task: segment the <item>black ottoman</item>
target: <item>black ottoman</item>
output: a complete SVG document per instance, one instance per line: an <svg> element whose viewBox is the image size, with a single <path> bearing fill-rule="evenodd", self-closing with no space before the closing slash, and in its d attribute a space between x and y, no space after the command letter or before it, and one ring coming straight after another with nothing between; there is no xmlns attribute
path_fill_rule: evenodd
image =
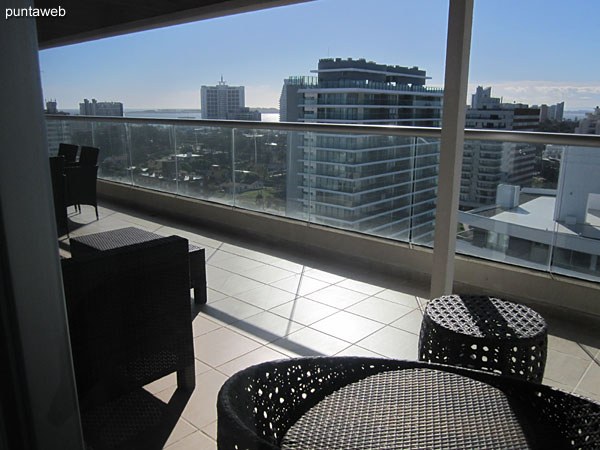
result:
<svg viewBox="0 0 600 450"><path fill-rule="evenodd" d="M525 306L487 296L465 296L451 295L434 299L429 302L424 313L419 340L419 360L424 361L467 367L525 379L531 381L541 383L544 371L547 353L547 326L541 315Z"/></svg>

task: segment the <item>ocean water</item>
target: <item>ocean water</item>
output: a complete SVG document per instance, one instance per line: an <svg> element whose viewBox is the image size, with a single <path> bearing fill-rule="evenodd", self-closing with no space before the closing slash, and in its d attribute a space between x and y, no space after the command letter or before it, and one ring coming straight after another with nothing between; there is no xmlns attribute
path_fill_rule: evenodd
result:
<svg viewBox="0 0 600 450"><path fill-rule="evenodd" d="M151 118L149 119L157 118L180 119L202 119L201 114L199 110L184 111L186 110L179 111L143 110L126 110L124 112L124 117L145 118ZM262 113L261 117L263 122L279 122L279 113ZM79 109L60 109L63 111L73 115L79 115Z"/></svg>
<svg viewBox="0 0 600 450"><path fill-rule="evenodd" d="M200 111L149 111L129 110L125 110L124 115L127 117L150 118L186 119L202 119ZM279 122L279 113L262 113L261 118L263 122Z"/></svg>
<svg viewBox="0 0 600 450"><path fill-rule="evenodd" d="M563 119L566 120L580 120L586 117L586 114L593 111L591 108L589 111L585 110L571 111L564 111L563 115Z"/></svg>

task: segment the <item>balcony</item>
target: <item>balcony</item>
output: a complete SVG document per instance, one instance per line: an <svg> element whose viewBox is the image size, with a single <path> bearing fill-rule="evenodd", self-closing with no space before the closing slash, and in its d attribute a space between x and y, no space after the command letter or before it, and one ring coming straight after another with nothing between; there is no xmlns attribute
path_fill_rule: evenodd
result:
<svg viewBox="0 0 600 450"><path fill-rule="evenodd" d="M419 210L415 190L402 218L388 211L375 211L378 226L365 228L372 236L324 226L335 222L314 212L317 198L302 196L306 211L292 210L281 194L287 184L285 158L267 153L270 147L286 153L287 137L297 127L308 128L309 124L221 123L115 119L49 117L47 123L71 121L70 130L79 130L79 143L102 145L109 157L101 157L101 177L98 188L107 205L98 223L89 218L75 233L85 233L137 224L159 234L174 233L207 247L209 304L195 311L196 349L202 376L218 380L208 400L198 399L213 415L199 421L184 412L182 421L194 431L190 436L214 438L214 395L225 377L243 366L271 358L317 354L375 354L389 357L414 358L422 309L429 295L429 278L435 197L424 211ZM459 264L456 281L463 291L487 291L502 297L531 304L553 323L547 383L598 396L587 376L596 377L599 342L593 332L593 317L597 317L597 285L543 272L549 268L528 265L513 258L498 257L503 250L474 247L474 228L467 223L466 230L458 233L458 249L476 257L456 256ZM162 399L173 390L173 379L150 387ZM139 131L144 127L160 143L160 133L164 133L163 148L152 147ZM248 184L244 178L254 173L263 173L259 189L236 186ZM222 340L231 344L225 359L209 352ZM409 133L415 130L362 127L361 132ZM576 375L562 374L564 362L579 369ZM214 165L221 176L219 183L197 184L203 179L215 179ZM495 187L483 194L492 203L496 198ZM352 133L355 128L336 125L336 132ZM306 179L312 178L311 158L306 161ZM271 204L255 201L260 190L263 198L272 197ZM335 226L356 229L340 219ZM156 176L145 175L141 168L152 168ZM419 214L427 215L427 223L419 224ZM160 167L149 161L173 162ZM71 216L72 221L81 221L85 217ZM102 143L109 136L112 147ZM135 209L123 209L125 205L135 205ZM563 302L567 291L571 302ZM192 150L190 154L182 152L184 147ZM253 142L261 134L264 141ZM494 257L506 264L493 263ZM189 406L191 412L201 407Z"/></svg>
<svg viewBox="0 0 600 450"><path fill-rule="evenodd" d="M193 308L198 382L196 390L167 444L171 448L199 447L215 448L215 396L219 386L232 371L258 361L301 354L374 354L389 357L412 357L419 317L429 294L430 278L443 272L457 291L486 292L533 305L550 321L550 349L545 382L598 399L600 345L597 332L600 287L592 274L579 270L590 230L587 213L582 227L568 214L563 223L552 222L542 235L544 242L531 242L532 265L502 246L509 231L520 245L531 228L526 222L514 231L504 216L493 218L502 228L485 230L463 221L458 228L458 250L451 270L434 265L431 244L434 224L454 234L454 227L434 219L435 209L423 211L410 230L409 220L392 216L380 226L394 229L383 237L323 226L315 219L311 185L301 193L306 210L287 209L280 201L288 187L297 185L297 169L303 170L312 184L311 163L281 171L281 160L266 160L263 146L280 142L262 140L252 130L266 130L275 138L278 133L317 133L321 130L287 124L186 122L146 122L141 120L104 127L111 120L93 122L83 128L76 142L101 146L105 152L98 189L102 201L99 222L86 212L69 218L81 234L132 225L167 234L179 234L208 249L209 305ZM64 305L51 212L45 126L61 119L43 118L35 23L26 19L8 22L2 31L11 71L5 71L6 104L20 107L4 108L6 131L1 137L3 147L1 171L3 288L3 342L9 344L7 383L3 383L2 430L36 448L82 448ZM70 24L38 21L40 42L41 48L65 44L285 3L269 0L251 5L255 2L206 2L192 10L174 10L165 2L142 18L140 5L119 5L120 12L106 15L87 3L76 16L69 11ZM329 136L371 134L378 137L409 138L416 144L427 138L437 145L440 129L330 125L322 128ZM600 147L597 137L573 139L562 136L483 132L465 132L466 139L517 142L524 136L532 143ZM449 49L447 66L449 74L469 68L464 31L449 26ZM452 176L461 176L444 164L445 185L434 188L441 208L447 207ZM442 90L397 86L393 91L421 97L442 98ZM163 400L173 392L174 380L168 377L147 387ZM451 1L450 24L470 23L461 20L460 2ZM450 109L444 129L463 134L452 121L461 107ZM50 413L59 393L67 420ZM518 207L506 212L510 218L532 219ZM465 104L465 99L446 95L443 105ZM256 166L262 164L268 183L258 184ZM132 22L113 22L124 10L130 11ZM459 93L459 82L446 84L446 93ZM61 238L61 252L67 256L68 240ZM366 88L351 82L344 91ZM468 217L483 226L487 217ZM148 139L143 128L151 128L156 135ZM577 241L576 253L563 250ZM382 87L371 83L368 88L376 93ZM290 183L280 182L289 174L295 175ZM443 155L462 151L455 146ZM593 257L585 260L592 267Z"/></svg>
<svg viewBox="0 0 600 450"><path fill-rule="evenodd" d="M216 395L224 381L235 372L250 365L274 359L313 355L352 355L415 359L422 312L428 297L429 282L367 267L358 259L343 259L284 246L274 246L247 235L224 233L221 229L178 220L166 215L129 207L103 200L100 209L100 220L96 221L93 209L84 206L81 215L69 210L70 225L76 229L71 236L133 226L164 235L177 234L206 249L208 290L208 305L193 306L193 328L196 365L196 388L164 448L216 448ZM543 310L550 332L548 358L544 383L600 400L600 338L592 324L573 320L556 311ZM166 403L175 390L176 378L174 374L145 387L148 391ZM64 235L60 241L61 255L68 256L68 239Z"/></svg>

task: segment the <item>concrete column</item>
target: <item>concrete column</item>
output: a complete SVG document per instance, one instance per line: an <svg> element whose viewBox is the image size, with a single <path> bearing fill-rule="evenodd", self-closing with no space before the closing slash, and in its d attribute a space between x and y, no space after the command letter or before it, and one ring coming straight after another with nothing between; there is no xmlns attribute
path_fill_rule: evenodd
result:
<svg viewBox="0 0 600 450"><path fill-rule="evenodd" d="M444 90L444 98L440 152L440 159L434 247L430 294L431 298L452 293L453 285L459 197L463 149L470 51L473 5L473 0L450 0Z"/></svg>
<svg viewBox="0 0 600 450"><path fill-rule="evenodd" d="M61 275L49 169L35 23L33 18L3 19L0 31L3 65L1 71L2 107L0 111L0 327L0 344L8 355L2 362L2 393L11 396L10 404L0 405L0 427L11 448L52 449L83 449L83 442L74 379ZM28 8L34 4L27 0L10 0L3 5L8 8Z"/></svg>

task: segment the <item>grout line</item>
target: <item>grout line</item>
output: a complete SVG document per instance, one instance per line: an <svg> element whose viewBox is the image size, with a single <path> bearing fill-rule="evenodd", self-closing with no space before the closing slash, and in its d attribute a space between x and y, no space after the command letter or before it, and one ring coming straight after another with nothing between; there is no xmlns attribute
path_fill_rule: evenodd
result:
<svg viewBox="0 0 600 450"><path fill-rule="evenodd" d="M211 255L205 260L205 264L209 264L208 263L217 252L218 251L220 250L223 245L223 243L222 241L219 245ZM223 251L225 251L224 249Z"/></svg>
<svg viewBox="0 0 600 450"><path fill-rule="evenodd" d="M577 344L591 359L596 365L600 366L600 360L596 359L596 356L599 356L600 356L600 353L597 352L595 357L594 353L593 355L583 344L580 343L577 343Z"/></svg>
<svg viewBox="0 0 600 450"><path fill-rule="evenodd" d="M188 421L182 416L184 415L180 415L178 421L180 420L184 422L194 430L190 433L183 436L179 439L175 440L167 446L163 448L168 449L171 447L175 444L182 441L182 440L187 438L197 432L201 432L201 429L196 426Z"/></svg>
<svg viewBox="0 0 600 450"><path fill-rule="evenodd" d="M304 275L306 267L307 266L303 265L298 284L294 296L292 308L289 319L290 323L289 322L286 328L285 336L288 336L291 332L291 323L293 320L295 310L297 305L296 301L300 298L299 294L303 279L304 279Z"/></svg>
<svg viewBox="0 0 600 450"><path fill-rule="evenodd" d="M590 370L593 365L595 361L594 359L591 360L588 366L574 387L572 392L574 392L578 389L582 382L585 377Z"/></svg>

